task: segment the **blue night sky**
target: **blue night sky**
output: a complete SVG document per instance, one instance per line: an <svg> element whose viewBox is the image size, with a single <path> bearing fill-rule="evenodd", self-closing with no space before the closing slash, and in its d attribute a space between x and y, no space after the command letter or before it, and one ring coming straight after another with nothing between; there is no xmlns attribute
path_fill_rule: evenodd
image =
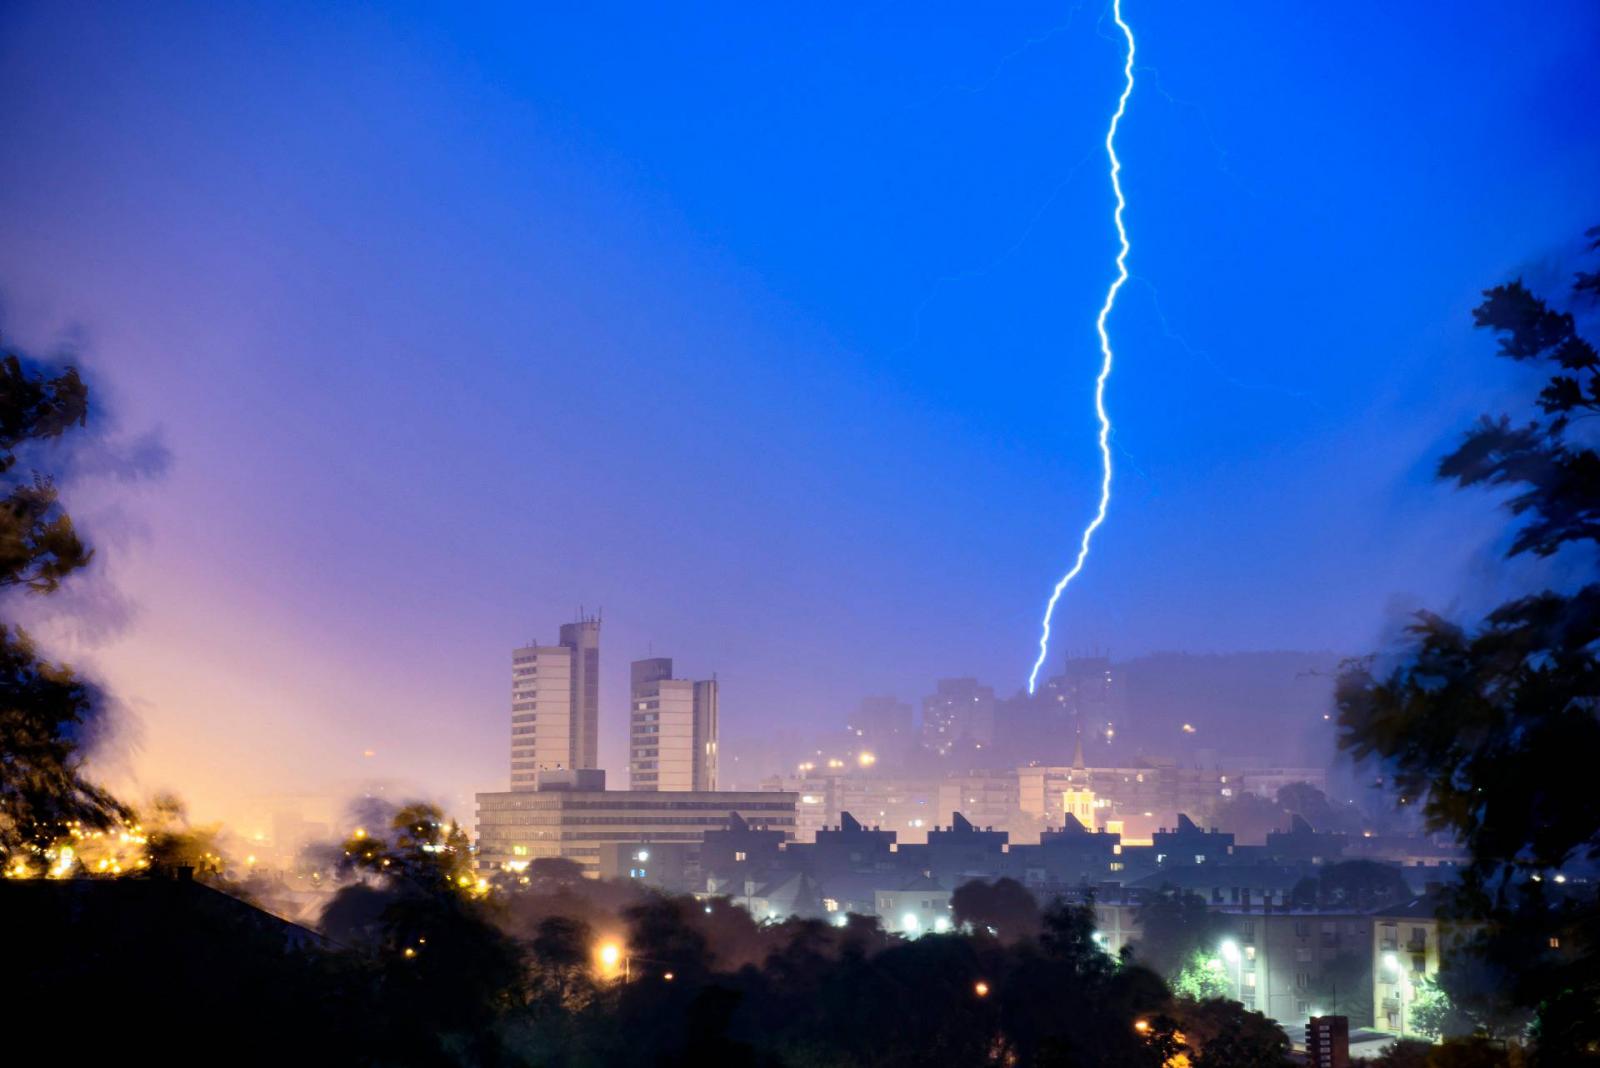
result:
<svg viewBox="0 0 1600 1068"><path fill-rule="evenodd" d="M553 635L580 605L604 608L606 763L622 774L626 662L652 649L692 676L720 675L727 736L836 724L867 691L920 698L937 675L975 674L1008 693L1026 681L1042 606L1095 505L1094 322L1116 251L1102 137L1121 82L1121 43L1101 5L897 4L439 8L8 4L0 15L0 116L10 163L0 187L0 320L10 341L41 351L75 337L120 427L159 432L173 458L166 476L134 486L84 488L77 504L132 615L115 628L57 628L61 652L96 668L129 705L122 772L220 810L237 793L331 792L365 775L416 783L450 801L505 783L509 647ZM1431 463L1477 412L1506 405L1520 382L1468 325L1478 290L1517 273L1558 286L1580 231L1599 221L1600 9L1593 4L1165 4L1127 0L1139 47L1137 85L1120 138L1134 274L1113 319L1117 492L1087 571L1062 601L1055 650L1370 649L1402 603L1476 609L1469 581L1517 578L1498 563L1493 504L1429 484Z"/></svg>

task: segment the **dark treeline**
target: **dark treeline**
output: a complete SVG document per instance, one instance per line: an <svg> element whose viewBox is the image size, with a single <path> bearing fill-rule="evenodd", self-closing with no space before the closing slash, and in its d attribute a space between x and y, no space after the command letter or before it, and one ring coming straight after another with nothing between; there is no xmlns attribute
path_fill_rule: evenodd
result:
<svg viewBox="0 0 1600 1068"><path fill-rule="evenodd" d="M1230 1001L1176 997L1158 974L1131 957L1108 956L1094 939L1092 910L1079 904L1039 904L1015 883L964 888L955 912L962 931L907 940L860 916L762 925L729 900L664 896L629 884L584 879L568 861L537 862L526 872L479 880L460 832L429 805L410 805L395 813L389 827L354 836L340 851L345 883L330 899L318 938L177 871L116 880L15 881L4 887L11 948L29 963L31 982L18 1003L22 1016L51 1035L88 1018L108 1034L159 1034L184 1051L214 1050L222 1062L279 1061L315 1050L315 1063L537 1065L968 1066L981 1064L1159 1066L1184 1053L1198 1067L1285 1065L1289 1042L1278 1026Z"/></svg>

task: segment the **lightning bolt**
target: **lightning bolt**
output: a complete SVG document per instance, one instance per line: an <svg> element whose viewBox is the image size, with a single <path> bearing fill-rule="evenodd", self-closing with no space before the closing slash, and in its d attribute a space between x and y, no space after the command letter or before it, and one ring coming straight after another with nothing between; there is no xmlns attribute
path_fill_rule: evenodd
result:
<svg viewBox="0 0 1600 1068"><path fill-rule="evenodd" d="M1115 22L1126 40L1127 48L1124 70L1125 83L1106 135L1105 146L1110 166L1110 179L1115 197L1114 222L1119 241L1119 251L1116 257L1117 276L1109 287L1096 320L1102 358L1101 368L1096 380L1095 407L1099 422L1098 442L1102 463L1101 490L1096 514L1084 530L1074 564L1055 586L1045 609L1038 657L1029 676L1028 690L1031 695L1035 690L1037 677L1047 657L1054 610L1064 591L1084 567L1094 534L1105 520L1110 503L1112 480L1112 457L1109 442L1112 426L1105 404L1106 384L1112 370L1114 357L1107 328L1107 320L1114 308L1118 293L1130 277L1126 262L1130 246L1123 219L1126 203L1120 180L1121 164L1115 149L1115 137L1134 86L1135 41L1131 28L1122 17L1120 0L1113 0L1112 9Z"/></svg>

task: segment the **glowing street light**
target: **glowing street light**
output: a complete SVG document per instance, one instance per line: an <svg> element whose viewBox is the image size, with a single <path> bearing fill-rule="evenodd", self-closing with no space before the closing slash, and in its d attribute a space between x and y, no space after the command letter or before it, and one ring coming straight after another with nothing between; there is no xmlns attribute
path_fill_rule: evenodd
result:
<svg viewBox="0 0 1600 1068"><path fill-rule="evenodd" d="M862 752L857 756L857 761L860 767L865 768L873 766L877 760L875 754L868 752Z"/></svg>
<svg viewBox="0 0 1600 1068"><path fill-rule="evenodd" d="M1223 959L1234 966L1235 974L1235 1000L1242 1003L1242 956L1239 945L1235 940L1230 938L1222 940L1218 948Z"/></svg>
<svg viewBox="0 0 1600 1068"><path fill-rule="evenodd" d="M1399 1009L1399 1037L1405 1038L1405 1013L1406 995L1413 989L1396 954L1391 952L1384 954L1382 963L1385 971L1393 975L1396 988L1396 997Z"/></svg>
<svg viewBox="0 0 1600 1068"><path fill-rule="evenodd" d="M988 996L990 988L986 981L978 980L974 985L974 992L977 997L984 998Z"/></svg>

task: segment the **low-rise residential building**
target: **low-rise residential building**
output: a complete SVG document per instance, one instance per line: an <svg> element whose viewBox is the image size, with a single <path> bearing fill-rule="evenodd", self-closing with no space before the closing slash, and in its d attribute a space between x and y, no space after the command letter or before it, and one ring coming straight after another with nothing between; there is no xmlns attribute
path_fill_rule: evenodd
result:
<svg viewBox="0 0 1600 1068"><path fill-rule="evenodd" d="M1273 908L1261 911L1222 909L1226 936L1238 952L1219 943L1218 952L1234 988L1229 992L1250 1009L1259 1011L1283 1025L1302 1025L1312 1015L1347 1015L1355 1028L1371 1025L1373 958L1373 917L1362 913L1314 911Z"/></svg>
<svg viewBox="0 0 1600 1068"><path fill-rule="evenodd" d="M950 929L952 923L950 906L951 892L937 880L924 876L913 876L887 888L878 888L875 892L875 911L886 931L913 936L925 933L942 933Z"/></svg>
<svg viewBox="0 0 1600 1068"><path fill-rule="evenodd" d="M1477 926L1440 918L1440 900L1436 894L1427 894L1373 914L1373 1027L1400 1036L1417 1033L1409 1014L1425 981L1438 974L1442 958L1476 932Z"/></svg>
<svg viewBox="0 0 1600 1068"><path fill-rule="evenodd" d="M605 790L603 772L588 770L577 773L582 779L559 779L541 775L536 789L477 794L477 866L482 870L518 870L539 857L565 857L583 865L586 875L599 875L601 848L617 844L700 843L706 830L725 829L734 813L751 827L794 834L796 795L782 792L683 791L670 792Z"/></svg>

